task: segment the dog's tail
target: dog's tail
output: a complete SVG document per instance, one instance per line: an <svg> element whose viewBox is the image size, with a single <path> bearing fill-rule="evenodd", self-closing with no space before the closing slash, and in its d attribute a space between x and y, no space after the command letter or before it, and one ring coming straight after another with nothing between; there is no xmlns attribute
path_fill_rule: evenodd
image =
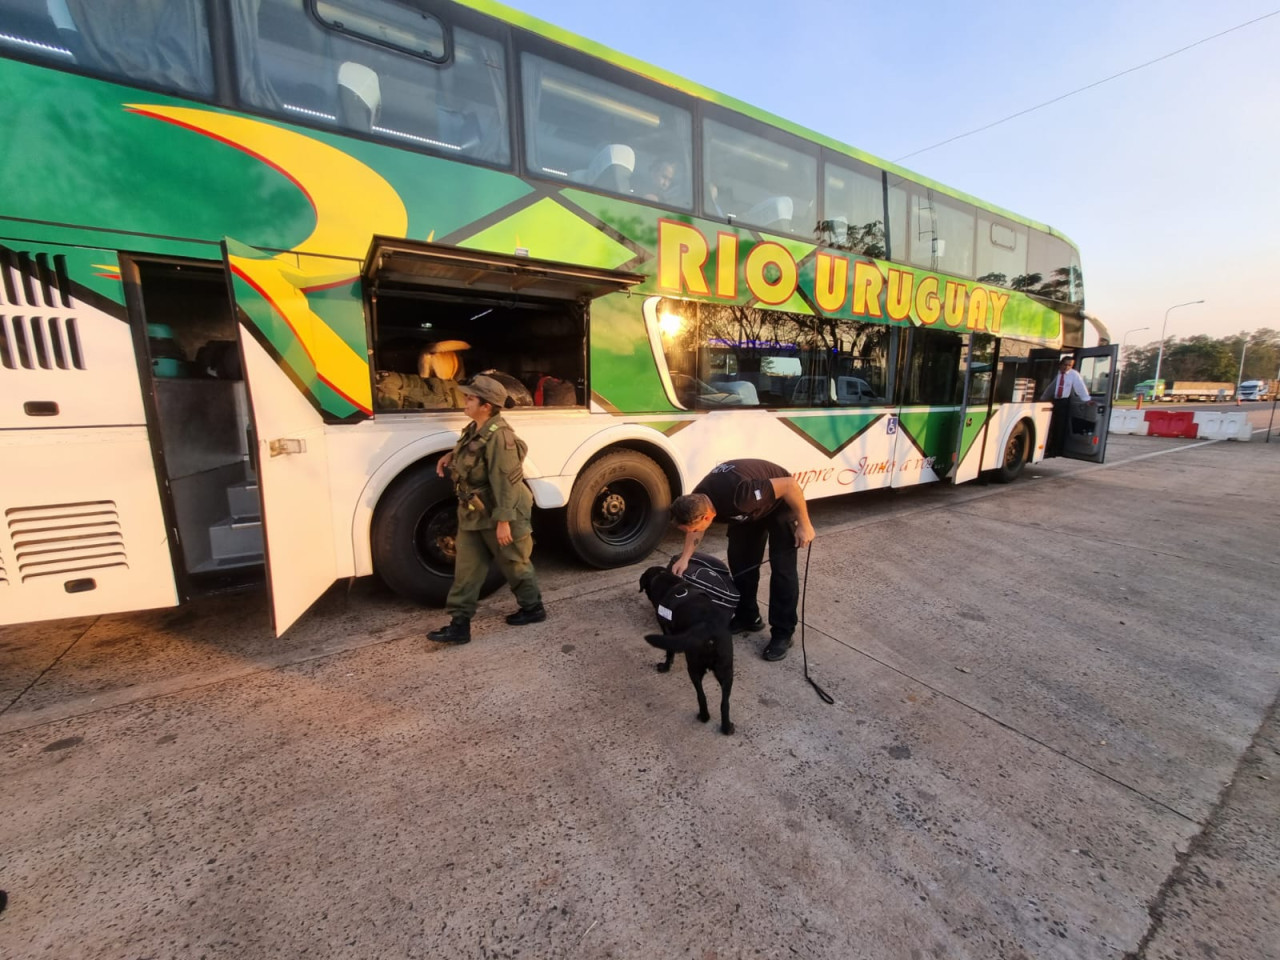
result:
<svg viewBox="0 0 1280 960"><path fill-rule="evenodd" d="M645 636L645 640L654 647L675 653L686 653L690 650L704 643L708 638L708 633L705 624L697 623L682 633L674 634L651 634Z"/></svg>

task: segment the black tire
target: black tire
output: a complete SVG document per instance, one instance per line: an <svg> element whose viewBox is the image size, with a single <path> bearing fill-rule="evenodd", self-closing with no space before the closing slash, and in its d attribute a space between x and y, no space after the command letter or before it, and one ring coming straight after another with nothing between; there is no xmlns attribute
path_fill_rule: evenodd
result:
<svg viewBox="0 0 1280 960"><path fill-rule="evenodd" d="M1030 457L1031 449L1031 431L1026 421L1021 421L1016 424L1007 440L1001 465L992 472L992 477L996 482L1009 483L1015 480L1021 473Z"/></svg>
<svg viewBox="0 0 1280 960"><path fill-rule="evenodd" d="M671 499L670 486L666 475L653 459L631 450L616 450L588 464L576 480L565 513L566 537L574 553L587 564L599 568L623 566L645 558L662 538L666 530Z"/></svg>
<svg viewBox="0 0 1280 960"><path fill-rule="evenodd" d="M375 571L392 590L403 597L432 606L442 606L452 585L454 568L454 540L457 530L457 501L450 482L435 475L435 466L432 462L415 467L398 478L384 494L375 512L371 533L371 551ZM490 569L480 595L487 596L505 581L495 562Z"/></svg>

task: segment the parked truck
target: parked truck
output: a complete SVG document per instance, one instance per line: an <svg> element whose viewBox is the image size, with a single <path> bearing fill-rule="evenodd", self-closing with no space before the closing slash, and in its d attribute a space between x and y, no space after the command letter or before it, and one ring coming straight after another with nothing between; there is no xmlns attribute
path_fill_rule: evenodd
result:
<svg viewBox="0 0 1280 960"><path fill-rule="evenodd" d="M1239 399L1245 401L1259 401L1267 399L1275 394L1276 386L1280 381L1263 380L1249 380L1241 382L1238 389Z"/></svg>
<svg viewBox="0 0 1280 960"><path fill-rule="evenodd" d="M1180 380L1165 380L1159 385L1153 380L1146 380L1135 385L1133 396L1166 401L1209 401L1216 402L1234 399L1235 386L1232 382Z"/></svg>

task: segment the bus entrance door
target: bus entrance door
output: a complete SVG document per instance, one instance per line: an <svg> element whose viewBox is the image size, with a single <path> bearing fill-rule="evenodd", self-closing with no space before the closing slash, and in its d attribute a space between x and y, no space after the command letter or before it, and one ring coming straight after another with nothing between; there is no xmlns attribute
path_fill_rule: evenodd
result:
<svg viewBox="0 0 1280 960"><path fill-rule="evenodd" d="M305 291L321 274L319 258L292 257L299 269L229 240L224 248L237 324L253 432L252 455L257 474L273 627L278 636L288 629L336 579L337 563L330 493L325 420L318 406L342 381L333 366L351 362L342 351L352 352L310 308ZM357 267L348 266L350 284L358 281Z"/></svg>
<svg viewBox="0 0 1280 960"><path fill-rule="evenodd" d="M1074 349L1075 368L1080 374L1093 401L1090 405L1073 400L1061 455L1070 458L1102 463L1104 459L1117 363L1118 348L1115 344L1095 347Z"/></svg>
<svg viewBox="0 0 1280 960"><path fill-rule="evenodd" d="M955 467L951 472L950 480L957 484L975 479L983 468L990 468L994 464L982 462L991 413L992 391L996 338L986 334L973 334L963 348L961 366L964 376L962 402L954 449Z"/></svg>

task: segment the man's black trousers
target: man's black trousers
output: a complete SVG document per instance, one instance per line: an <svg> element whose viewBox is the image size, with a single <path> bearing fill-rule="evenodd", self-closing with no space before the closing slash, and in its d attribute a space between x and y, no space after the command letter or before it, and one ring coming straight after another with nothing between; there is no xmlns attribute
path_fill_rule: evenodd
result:
<svg viewBox="0 0 1280 960"><path fill-rule="evenodd" d="M736 615L742 620L749 621L759 616L757 592L766 543L769 551L770 578L769 583L769 620L772 636L791 638L798 622L799 584L793 513L786 504L781 504L761 520L728 524L728 562L735 584L741 595Z"/></svg>

